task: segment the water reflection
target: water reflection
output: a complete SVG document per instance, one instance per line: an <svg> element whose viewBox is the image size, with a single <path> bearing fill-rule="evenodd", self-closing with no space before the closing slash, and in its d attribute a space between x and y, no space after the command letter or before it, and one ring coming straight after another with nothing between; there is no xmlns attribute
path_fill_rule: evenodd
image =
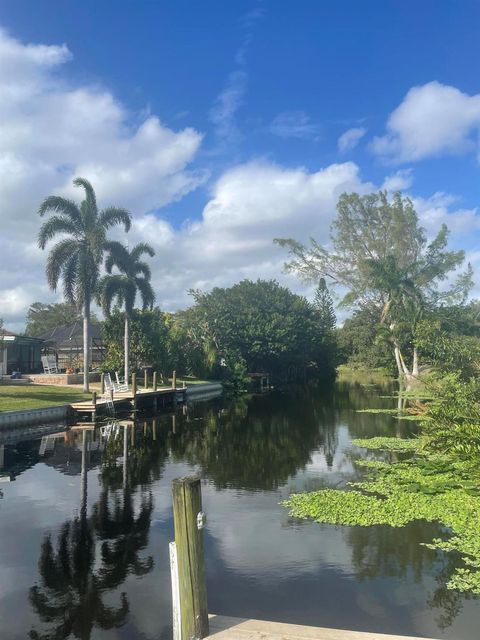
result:
<svg viewBox="0 0 480 640"><path fill-rule="evenodd" d="M327 626L441 637L471 638L480 612L477 601L444 588L457 558L430 550L421 544L442 533L434 523L417 522L400 529L334 527L291 519L279 502L293 490L315 489L324 485L338 485L359 476L350 438L409 433L416 425L389 416L356 412L367 407L396 407L389 384L371 387L354 380L340 380L332 387L303 386L266 396L216 400L178 409L175 413L143 418L121 420L95 429L86 424L22 441L6 441L0 464L0 476L17 481L1 485L5 494L0 503L3 517L0 521L0 568L4 575L13 565L18 576L27 576L25 589L6 586L0 594L0 613L6 637L43 639L128 637L150 640L171 635L170 585L167 547L172 535L170 484L172 478L194 471L201 472L208 523L206 531L207 569L211 607L221 613ZM11 530L21 522L23 538L10 544Z"/></svg>
<svg viewBox="0 0 480 640"><path fill-rule="evenodd" d="M95 627L106 630L123 625L130 609L126 593L120 593L118 606L105 605L105 596L123 584L129 574L139 577L147 574L153 569L154 563L151 554L144 558L139 554L147 548L153 505L152 491L142 488L135 504L134 495L138 485L145 481L145 472L159 478L159 464L149 464L153 456L158 462L158 450L143 444L135 448L135 426L132 420L114 424L114 435L105 442L98 433L84 429L81 434L81 489L79 514L62 525L54 548L51 535L47 534L42 544L39 565L40 584L35 584L30 591L30 602L47 629L40 632L35 629L30 630L30 638L46 640L72 637L89 640ZM104 451L100 476L101 488L100 500L93 505L91 515L87 516L87 467L92 466L91 452ZM68 449L63 451L68 462L55 467L72 474L71 455ZM123 460L121 467L116 464L121 439ZM118 487L118 474L114 469L122 474L120 491ZM76 439L70 435L67 440L72 446ZM123 438L117 438L120 427ZM58 454L51 459L63 458ZM129 440L132 450L129 456ZM100 554L96 547L100 543Z"/></svg>

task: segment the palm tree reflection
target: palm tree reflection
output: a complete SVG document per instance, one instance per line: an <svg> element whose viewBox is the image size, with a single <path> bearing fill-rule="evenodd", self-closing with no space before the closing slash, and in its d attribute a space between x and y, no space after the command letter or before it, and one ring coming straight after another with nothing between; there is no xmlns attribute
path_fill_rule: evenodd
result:
<svg viewBox="0 0 480 640"><path fill-rule="evenodd" d="M44 627L41 631L32 628L29 636L35 640L61 640L70 637L89 640L95 627L106 630L124 625L129 611L129 604L125 593L120 593L118 606L107 606L104 601L105 596L122 585L129 574L141 577L153 569L153 557L141 559L139 554L147 545L153 507L152 494L143 492L136 509L134 497L135 485L128 471L130 464L128 448L129 430L134 431L134 423L123 423L123 448L122 483L120 489L117 483L118 475L112 472L112 459L107 455L105 459L105 473L101 474L102 489L99 501L93 507L91 517L87 516L87 467L89 432L83 430L82 439L81 493L79 514L63 524L54 545L51 535L47 535L42 543L39 564L39 583L30 588L30 601ZM102 541L100 554L96 553L98 540Z"/></svg>

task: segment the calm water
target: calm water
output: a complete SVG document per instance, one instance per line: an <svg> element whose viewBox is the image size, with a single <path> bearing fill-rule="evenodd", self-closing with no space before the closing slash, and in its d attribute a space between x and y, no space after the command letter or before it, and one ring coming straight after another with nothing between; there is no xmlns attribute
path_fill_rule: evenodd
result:
<svg viewBox="0 0 480 640"><path fill-rule="evenodd" d="M105 430L61 431L46 438L0 440L6 442L0 472L0 639L7 640L79 638L145 640L171 637L171 611L168 542L173 539L171 480L197 470L202 474L204 508L208 517L205 539L209 605L210 612L316 625L465 640L477 637L480 620L480 603L443 588L455 559L420 546L438 533L438 526L421 522L401 529L383 528L336 527L291 519L279 502L293 490L314 489L325 485L340 486L357 475L353 461L361 452L351 447L350 438L407 433L412 424L381 415L355 413L357 408L392 406L393 400L380 398L390 389L343 380L329 391L311 387L234 401L216 400L179 409L176 414L132 422L126 421Z"/></svg>

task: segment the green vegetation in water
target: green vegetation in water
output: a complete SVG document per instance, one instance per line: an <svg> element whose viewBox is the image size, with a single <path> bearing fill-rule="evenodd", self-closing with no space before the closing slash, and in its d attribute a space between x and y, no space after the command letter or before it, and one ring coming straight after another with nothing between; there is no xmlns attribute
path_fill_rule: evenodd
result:
<svg viewBox="0 0 480 640"><path fill-rule="evenodd" d="M417 421L424 418L418 415L407 413L401 410L397 409L390 409L374 408L369 409L364 409L358 410L355 412L360 413L383 414L386 415L393 416L400 420L410 420Z"/></svg>
<svg viewBox="0 0 480 640"><path fill-rule="evenodd" d="M387 437L372 437L374 438L360 439L356 439L352 440L352 444L356 446L368 449L375 450L402 451L418 451L420 443L418 439L406 439Z"/></svg>
<svg viewBox="0 0 480 640"><path fill-rule="evenodd" d="M410 460L392 464L379 461L361 461L360 465L368 469L368 476L364 482L351 483L352 490L323 489L319 491L301 494L293 494L283 503L293 517L312 518L317 522L352 526L388 525L394 527L401 527L415 520L423 520L441 523L446 529L445 539L435 539L427 546L434 549L459 553L464 565L456 568L447 584L448 588L480 595L480 494L478 478L472 478L472 467L467 461L453 462L451 458L439 455L413 456ZM398 438L374 438L372 442L361 440L354 441L375 449L398 450ZM414 450L419 446L419 440L406 440L405 450Z"/></svg>

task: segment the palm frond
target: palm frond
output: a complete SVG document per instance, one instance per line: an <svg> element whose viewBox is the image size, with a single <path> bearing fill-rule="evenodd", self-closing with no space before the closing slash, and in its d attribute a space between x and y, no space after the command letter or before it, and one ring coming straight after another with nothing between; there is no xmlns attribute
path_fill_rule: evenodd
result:
<svg viewBox="0 0 480 640"><path fill-rule="evenodd" d="M38 211L39 215L43 217L47 213L51 212L57 214L62 214L70 218L75 225L80 225L82 219L80 211L76 203L63 197L53 195L46 198L41 204Z"/></svg>
<svg viewBox="0 0 480 640"><path fill-rule="evenodd" d="M117 275L109 275L103 277L100 281L98 287L98 294L97 298L105 314L109 316L111 311L111 307L114 299L116 298L121 306L125 301L127 285L128 280L125 276Z"/></svg>
<svg viewBox="0 0 480 640"><path fill-rule="evenodd" d="M64 215L61 216L55 215L41 225L38 236L38 244L39 248L44 249L49 240L55 237L56 235L64 233L76 236L78 235L78 229L73 222L73 221Z"/></svg>
<svg viewBox="0 0 480 640"><path fill-rule="evenodd" d="M50 252L48 256L46 269L47 279L50 288L55 291L57 288L60 275L67 265L69 260L73 255L77 255L79 250L78 242L71 239L66 239L59 242Z"/></svg>
<svg viewBox="0 0 480 640"><path fill-rule="evenodd" d="M75 294L76 290L77 270L78 252L74 252L67 261L62 271L63 287L65 297L68 301L77 306L77 302Z"/></svg>
<svg viewBox="0 0 480 640"><path fill-rule="evenodd" d="M137 261L143 254L147 254L151 257L155 257L155 250L147 243L139 243L133 247L130 253L132 260Z"/></svg>
<svg viewBox="0 0 480 640"><path fill-rule="evenodd" d="M155 302L155 294L151 285L149 281L143 278L135 278L135 283L136 287L140 293L142 301L143 309L152 308Z"/></svg>
<svg viewBox="0 0 480 640"><path fill-rule="evenodd" d="M105 265L107 272L110 273L115 265L120 271L127 273L130 269L131 258L126 246L117 241L109 241L104 243L104 247L108 252Z"/></svg>
<svg viewBox="0 0 480 640"><path fill-rule="evenodd" d="M85 199L88 207L93 212L97 213L97 205L95 192L91 183L85 178L78 177L73 180L74 186L83 187L85 194Z"/></svg>
<svg viewBox="0 0 480 640"><path fill-rule="evenodd" d="M135 275L139 274L143 274L146 280L150 280L151 278L151 272L150 268L146 263L142 261L139 261L135 263Z"/></svg>
<svg viewBox="0 0 480 640"><path fill-rule="evenodd" d="M118 224L123 225L126 232L130 231L131 225L131 215L128 209L116 207L107 207L100 212L98 219L100 225L107 229Z"/></svg>

